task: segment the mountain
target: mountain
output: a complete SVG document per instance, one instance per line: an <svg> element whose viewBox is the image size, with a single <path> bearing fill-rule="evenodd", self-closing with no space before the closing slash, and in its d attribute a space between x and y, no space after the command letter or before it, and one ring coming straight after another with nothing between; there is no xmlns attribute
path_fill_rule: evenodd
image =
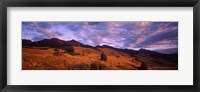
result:
<svg viewBox="0 0 200 92"><path fill-rule="evenodd" d="M81 62L84 63L90 63L95 61L99 61L100 59L101 54L104 53L108 56L108 61L104 62L109 68L116 69L132 69L132 70L136 69L140 69L159 70L170 70L168 69L177 70L178 68L178 53L164 54L154 51L143 49L139 49L138 51L130 49L122 49L113 47L108 45L96 46L94 47L89 45L85 45L75 40L66 41L58 39L59 38L53 38L49 39L45 39L35 42L30 41L32 40L23 39L22 42L22 46L26 46L26 48L23 48L23 52L25 52L28 54L38 52L42 49L42 53L49 53L45 55L50 55L48 56L53 57L54 53L50 54L53 51L48 51L48 49L43 48L39 48L42 47L50 47L49 49L57 48L62 50L61 51L65 50L69 53L63 52L61 52L65 54L61 57L67 61L70 62L75 63L73 64L78 63L77 64ZM35 49L31 49L31 47L37 48L40 50ZM40 55L43 56L43 54ZM66 47L71 47L69 48Z"/></svg>
<svg viewBox="0 0 200 92"><path fill-rule="evenodd" d="M152 55L156 55L163 56L164 54L157 52L144 49L139 49L138 52L138 54L143 54Z"/></svg>
<svg viewBox="0 0 200 92"><path fill-rule="evenodd" d="M137 54L142 54L147 55L152 57L156 57L168 59L173 59L175 57L179 58L178 57L178 53L177 52L175 53L169 54L165 54L154 51L152 51L144 49L140 49ZM171 58L171 57L172 57L173 58Z"/></svg>
<svg viewBox="0 0 200 92"><path fill-rule="evenodd" d="M149 69L165 69L167 66L167 68L171 67L171 69L179 69L177 68L178 66L178 53L168 54L162 54L157 52L144 49L140 49L136 55L135 54L136 60L137 60L141 62L145 63L146 67L147 65Z"/></svg>
<svg viewBox="0 0 200 92"><path fill-rule="evenodd" d="M107 45L101 45L103 46L98 45L95 47L100 48L113 48L114 50L114 47Z"/></svg>
<svg viewBox="0 0 200 92"><path fill-rule="evenodd" d="M167 49L155 50L157 52L165 54L170 54L177 53L178 52L178 48L169 48L171 49Z"/></svg>
<svg viewBox="0 0 200 92"><path fill-rule="evenodd" d="M123 49L115 48L111 46L107 45L103 45L101 46L97 45L96 48L110 48L121 52L133 55L137 53L137 51L129 49Z"/></svg>
<svg viewBox="0 0 200 92"><path fill-rule="evenodd" d="M66 41L66 44L72 46L83 46L83 44L73 39L69 41Z"/></svg>
<svg viewBox="0 0 200 92"><path fill-rule="evenodd" d="M23 39L22 42L22 46L28 46L32 44L32 41L27 39Z"/></svg>
<svg viewBox="0 0 200 92"><path fill-rule="evenodd" d="M29 46L44 47L58 47L73 46L83 46L83 44L77 41L73 40L67 41L61 40L57 38L52 38L50 39L45 39L35 42L30 43L28 44L29 41L23 40L24 43L22 43L24 47L25 46L28 45Z"/></svg>
<svg viewBox="0 0 200 92"><path fill-rule="evenodd" d="M56 38L52 38L50 39L46 39L36 42L34 42L30 45L35 46L40 47L38 46L45 47L59 47L63 46L66 42L62 40Z"/></svg>

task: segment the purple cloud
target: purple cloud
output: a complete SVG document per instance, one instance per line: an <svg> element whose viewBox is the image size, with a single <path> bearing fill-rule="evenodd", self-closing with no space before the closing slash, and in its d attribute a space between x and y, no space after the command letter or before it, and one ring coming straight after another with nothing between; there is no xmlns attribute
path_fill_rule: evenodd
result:
<svg viewBox="0 0 200 92"><path fill-rule="evenodd" d="M88 44L93 46L106 44L117 48L126 48L133 49L144 48L152 50L159 50L173 48L178 48L178 22L23 22L22 25L22 38L25 39L29 39L33 41L36 41L41 40L47 38L58 38L64 40L69 40L74 39L84 44Z"/></svg>

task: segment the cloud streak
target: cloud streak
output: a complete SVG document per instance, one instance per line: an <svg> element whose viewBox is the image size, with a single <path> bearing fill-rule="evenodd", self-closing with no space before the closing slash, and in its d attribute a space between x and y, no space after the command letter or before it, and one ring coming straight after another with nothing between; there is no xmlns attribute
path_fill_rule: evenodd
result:
<svg viewBox="0 0 200 92"><path fill-rule="evenodd" d="M64 40L69 40L74 39L81 42L81 43L88 44L94 46L99 45L103 45L103 44L112 46L118 48L127 48L132 49L141 48L145 48L153 50L156 50L170 48L178 48L178 22L23 22L22 25L22 38L25 39L29 39L34 41L38 41L47 38L58 38Z"/></svg>

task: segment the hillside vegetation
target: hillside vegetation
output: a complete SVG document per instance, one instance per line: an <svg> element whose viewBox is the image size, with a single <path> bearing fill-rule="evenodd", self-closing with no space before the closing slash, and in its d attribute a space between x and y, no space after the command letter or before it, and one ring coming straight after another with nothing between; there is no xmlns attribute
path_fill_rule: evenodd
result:
<svg viewBox="0 0 200 92"><path fill-rule="evenodd" d="M24 40L22 46L23 44L22 51L22 69L25 70L177 70L178 68L178 56L177 54L173 54L167 55L155 52L142 49L138 51L131 50L127 49L119 49L104 45L105 46L98 46L94 47L87 45L83 45L83 44L79 42L74 40L70 41L64 41L54 38L52 39L47 39L37 42L32 42L28 40Z"/></svg>

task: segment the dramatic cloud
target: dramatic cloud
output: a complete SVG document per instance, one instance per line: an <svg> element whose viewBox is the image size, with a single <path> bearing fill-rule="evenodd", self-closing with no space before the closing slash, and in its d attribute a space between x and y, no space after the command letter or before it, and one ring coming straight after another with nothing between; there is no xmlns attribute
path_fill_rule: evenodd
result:
<svg viewBox="0 0 200 92"><path fill-rule="evenodd" d="M178 22L23 22L22 25L22 38L25 39L29 39L33 41L37 41L47 38L45 39L54 38L58 38L64 40L70 40L74 39L84 44L88 44L93 46L100 45L109 45L118 48L123 48L136 49L145 48L151 50L159 51L163 51L167 49L171 49L176 50L178 47Z"/></svg>

